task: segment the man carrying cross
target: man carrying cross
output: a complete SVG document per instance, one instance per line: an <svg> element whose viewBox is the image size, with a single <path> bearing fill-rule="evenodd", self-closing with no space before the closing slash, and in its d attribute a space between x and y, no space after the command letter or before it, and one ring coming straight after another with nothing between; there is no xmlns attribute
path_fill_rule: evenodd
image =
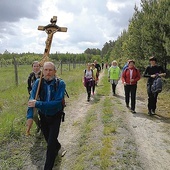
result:
<svg viewBox="0 0 170 170"><path fill-rule="evenodd" d="M42 30L46 32L48 35L46 42L46 46L44 52L43 58L42 59L39 63L43 68L42 73L40 76L40 78L36 80L32 88L29 101L28 100L27 122L27 127L26 134L28 135L30 134L30 130L33 123L33 116L36 112L36 109L38 109L38 113L40 117L41 130L44 136L47 143L46 161L45 162L44 170L52 170L52 169L54 165L55 159L61 147L61 145L58 140L60 125L63 114L63 100L65 92L65 84L63 80L57 81L56 75L56 68L54 64L54 63L48 61L48 58L52 41L53 35L56 32L66 32L68 28L62 27L60 27L56 25L57 17L55 16L50 20L51 24L50 24L46 26L40 26L39 25L38 30Z"/></svg>
<svg viewBox="0 0 170 170"><path fill-rule="evenodd" d="M64 96L65 90L65 84L63 80L60 80L57 89L56 88L56 79L55 75L56 71L55 65L51 62L45 62L43 68L43 77L44 81L42 81L40 94L40 100L35 100L35 97L38 86L39 80L40 79L36 80L36 81L34 85L30 96L30 100L28 102L27 123L28 124L32 124L33 120L33 108L37 108L40 117L41 129L47 143L46 161L45 163L44 170L52 170L53 166L54 166L54 162L59 150L60 150L61 146L57 138L58 138L60 126L61 121L63 112L62 111L62 100Z"/></svg>

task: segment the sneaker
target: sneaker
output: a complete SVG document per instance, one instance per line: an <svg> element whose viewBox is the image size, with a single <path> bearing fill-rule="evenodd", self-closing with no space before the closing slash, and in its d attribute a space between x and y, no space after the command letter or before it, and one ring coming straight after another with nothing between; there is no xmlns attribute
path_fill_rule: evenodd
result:
<svg viewBox="0 0 170 170"><path fill-rule="evenodd" d="M155 110L151 110L151 114L154 115L155 115Z"/></svg>
<svg viewBox="0 0 170 170"><path fill-rule="evenodd" d="M131 110L131 111L133 114L137 112L135 110Z"/></svg>
<svg viewBox="0 0 170 170"><path fill-rule="evenodd" d="M149 109L148 113L151 117L152 114L151 109L150 111Z"/></svg>
<svg viewBox="0 0 170 170"><path fill-rule="evenodd" d="M39 133L41 130L41 128L37 126L36 131L36 133Z"/></svg>

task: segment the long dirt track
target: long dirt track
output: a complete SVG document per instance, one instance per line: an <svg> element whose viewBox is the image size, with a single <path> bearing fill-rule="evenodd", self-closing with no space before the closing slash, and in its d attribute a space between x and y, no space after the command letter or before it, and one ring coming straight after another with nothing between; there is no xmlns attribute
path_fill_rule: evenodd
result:
<svg viewBox="0 0 170 170"><path fill-rule="evenodd" d="M121 118L123 123L117 130L117 141L115 145L116 146L120 145L120 143L128 138L129 139L135 142L132 147L127 145L126 151L131 153L136 152L137 156L129 165L119 163L113 167L109 167L105 170L131 170L170 170L170 120L162 117L158 115L150 116L146 114L146 101L140 100L140 96L137 96L137 103L136 114L132 114L125 106L124 101L124 91L121 82L117 86L117 96L110 96L113 103L119 102L119 107L115 106L116 110L115 119ZM74 170L72 168L78 155L76 151L78 147L79 143L78 143L80 136L81 126L84 121L86 116L93 106L93 100L89 104L86 100L86 93L82 93L84 94L80 94L79 98L70 103L68 102L67 106L65 110L66 114L65 122L61 126L60 134L59 139L62 145L62 149L66 150L67 152L64 157L60 158L57 162L54 170ZM42 170L44 162L45 156L45 148L43 148L40 141L34 141L38 143L36 147L37 152L41 154L37 157L42 160L33 161L29 155L28 157L28 161L23 170ZM98 121L97 127L93 130L94 142L98 143L99 137L101 134L100 130L102 127L100 120L100 115ZM123 149L119 154L115 154L112 158L113 160L117 159L121 159L124 151ZM86 170L98 170L103 169L98 166L92 165ZM99 102L103 100L106 96L102 95ZM91 164L90 160L85 162ZM103 88L99 82L99 87ZM101 75L101 80L102 78L103 72ZM119 153L116 150L115 153ZM102 108L98 108L99 110Z"/></svg>

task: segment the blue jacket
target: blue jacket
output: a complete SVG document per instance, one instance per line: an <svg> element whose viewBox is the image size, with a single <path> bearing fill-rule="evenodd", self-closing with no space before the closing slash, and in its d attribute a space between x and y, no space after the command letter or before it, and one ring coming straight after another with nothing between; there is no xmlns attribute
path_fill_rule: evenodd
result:
<svg viewBox="0 0 170 170"><path fill-rule="evenodd" d="M42 85L42 87L44 91L44 101L41 101L37 100L35 104L35 108L37 108L42 114L50 116L54 115L58 112L62 110L62 101L64 97L65 89L66 86L63 80L60 80L58 85L56 89L56 79L55 79L49 84L47 84L46 80ZM31 92L30 99L31 100L35 99L37 89L39 81L39 79L38 78L35 82ZM33 111L34 109L30 107L28 107L27 115L27 119L33 118Z"/></svg>

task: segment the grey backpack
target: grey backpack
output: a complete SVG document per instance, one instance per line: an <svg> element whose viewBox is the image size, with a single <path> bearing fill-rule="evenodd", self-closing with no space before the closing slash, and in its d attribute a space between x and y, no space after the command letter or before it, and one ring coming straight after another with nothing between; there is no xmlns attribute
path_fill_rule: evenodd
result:
<svg viewBox="0 0 170 170"><path fill-rule="evenodd" d="M156 76L151 87L152 94L153 93L160 93L162 90L162 80L160 76Z"/></svg>

